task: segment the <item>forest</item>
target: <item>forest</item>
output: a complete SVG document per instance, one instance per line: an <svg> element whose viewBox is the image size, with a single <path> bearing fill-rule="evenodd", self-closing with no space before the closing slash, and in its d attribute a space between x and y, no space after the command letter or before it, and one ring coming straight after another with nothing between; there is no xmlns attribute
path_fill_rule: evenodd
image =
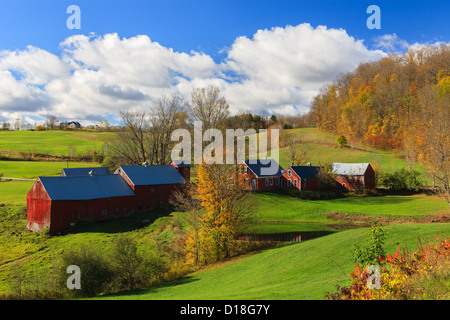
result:
<svg viewBox="0 0 450 320"><path fill-rule="evenodd" d="M448 201L450 201L449 179L450 175L450 46L446 44L424 46L411 49L403 55L392 54L378 61L360 64L354 71L338 76L335 81L323 88L313 100L311 106L312 125L324 131L341 135L354 145L367 145L377 149L398 151L408 163L411 171L417 162L427 165L431 176Z"/></svg>

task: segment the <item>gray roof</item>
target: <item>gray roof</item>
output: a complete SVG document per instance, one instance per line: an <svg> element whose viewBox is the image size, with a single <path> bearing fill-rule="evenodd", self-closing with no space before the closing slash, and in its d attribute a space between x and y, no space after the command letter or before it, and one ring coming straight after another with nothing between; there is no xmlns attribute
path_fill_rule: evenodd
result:
<svg viewBox="0 0 450 320"><path fill-rule="evenodd" d="M86 200L124 196L134 196L134 192L126 182L120 175L101 175L97 176L85 176L55 177L38 177L50 198L52 200Z"/></svg>
<svg viewBox="0 0 450 320"><path fill-rule="evenodd" d="M156 166L120 166L116 171L117 174L121 169L135 186L150 185L179 184L187 182L186 181L176 168L171 165L162 165Z"/></svg>
<svg viewBox="0 0 450 320"><path fill-rule="evenodd" d="M61 176L89 176L89 171L93 171L95 176L102 175L109 175L110 171L108 167L93 167L89 168L64 168L61 173Z"/></svg>
<svg viewBox="0 0 450 320"><path fill-rule="evenodd" d="M334 174L341 175L364 175L370 164L368 163L333 163L331 172Z"/></svg>

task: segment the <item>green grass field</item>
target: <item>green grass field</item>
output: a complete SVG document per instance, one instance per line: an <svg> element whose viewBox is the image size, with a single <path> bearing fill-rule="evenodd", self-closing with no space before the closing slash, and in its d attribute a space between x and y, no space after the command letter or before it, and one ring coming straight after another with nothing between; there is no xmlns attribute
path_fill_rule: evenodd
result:
<svg viewBox="0 0 450 320"><path fill-rule="evenodd" d="M11 151L15 153L22 152L48 154L58 156L69 156L69 146L76 146L76 154L81 154L89 152L102 150L104 144L115 134L110 132L65 131L61 130L50 130L48 131L0 131L0 151Z"/></svg>
<svg viewBox="0 0 450 320"><path fill-rule="evenodd" d="M266 299L281 300L315 300L324 299L324 292L334 292L336 285L349 285L349 274L353 269L352 248L355 242L365 235L366 229L344 231L319 238L278 248L270 249L233 261L217 264L176 280L160 286L104 297L104 299L125 299L142 300L150 299L179 300L213 300L217 299L244 300L262 300ZM390 235L385 244L386 252L394 254L398 243L401 248L406 246L411 250L416 248L419 235L423 241L433 239L436 233L450 235L450 224L415 224L413 225L399 225L391 226L389 230Z"/></svg>

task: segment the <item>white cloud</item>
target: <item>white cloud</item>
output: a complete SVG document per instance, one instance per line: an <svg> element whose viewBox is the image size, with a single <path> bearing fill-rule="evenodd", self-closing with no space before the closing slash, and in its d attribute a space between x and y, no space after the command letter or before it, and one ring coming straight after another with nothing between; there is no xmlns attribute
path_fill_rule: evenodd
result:
<svg viewBox="0 0 450 320"><path fill-rule="evenodd" d="M398 37L397 34L393 33L394 34L387 34L379 36L374 38L374 47L377 48L382 49L388 52L404 53L410 46L410 45L407 41Z"/></svg>
<svg viewBox="0 0 450 320"><path fill-rule="evenodd" d="M2 117L15 116L20 112L44 118L52 113L62 120L94 121L104 119L106 114L117 114L123 108L149 105L163 95L177 92L188 97L192 88L212 84L218 86L229 102L233 113L241 111L277 113L303 113L314 96L323 85L333 80L339 73L353 70L361 62L379 59L387 54L380 50L369 50L361 40L356 40L341 29L328 29L324 26L313 28L308 24L257 31L252 38L238 37L227 50L227 59L217 64L209 55L199 52L176 52L153 41L146 34L128 38L120 38L117 34L95 35L78 35L67 38L61 44L62 53L58 56L41 49L29 46L25 51L0 51L0 110Z"/></svg>

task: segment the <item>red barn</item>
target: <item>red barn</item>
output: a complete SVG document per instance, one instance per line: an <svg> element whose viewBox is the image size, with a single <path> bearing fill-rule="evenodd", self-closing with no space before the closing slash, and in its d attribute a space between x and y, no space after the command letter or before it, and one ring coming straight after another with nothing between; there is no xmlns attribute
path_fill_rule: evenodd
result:
<svg viewBox="0 0 450 320"><path fill-rule="evenodd" d="M335 180L337 181L341 189L345 191L357 190L366 189L375 189L375 173L370 163L333 163L331 171Z"/></svg>
<svg viewBox="0 0 450 320"><path fill-rule="evenodd" d="M275 160L271 159L251 159L243 161L241 165L240 164L239 178L243 180L246 185L253 190L257 191L270 190L281 188L280 177L283 169Z"/></svg>
<svg viewBox="0 0 450 320"><path fill-rule="evenodd" d="M130 214L136 212L133 206L134 192L120 175L106 175L94 176L50 177L38 177L27 196L27 229L34 231L39 231L45 228L51 233L55 233L63 231L65 227L72 223L79 221L98 221L103 220L110 216L121 216Z"/></svg>
<svg viewBox="0 0 450 320"><path fill-rule="evenodd" d="M282 187L292 188L300 190L316 190L318 186L318 181L317 176L321 167L315 166L309 166L290 166L283 172L282 177Z"/></svg>
<svg viewBox="0 0 450 320"><path fill-rule="evenodd" d="M135 194L135 201L139 210L146 210L154 208L160 205L167 205L172 194L179 185L187 182L180 172L172 165L164 165L152 166L145 165L141 166L119 166L114 173L123 177L127 183L133 190Z"/></svg>

